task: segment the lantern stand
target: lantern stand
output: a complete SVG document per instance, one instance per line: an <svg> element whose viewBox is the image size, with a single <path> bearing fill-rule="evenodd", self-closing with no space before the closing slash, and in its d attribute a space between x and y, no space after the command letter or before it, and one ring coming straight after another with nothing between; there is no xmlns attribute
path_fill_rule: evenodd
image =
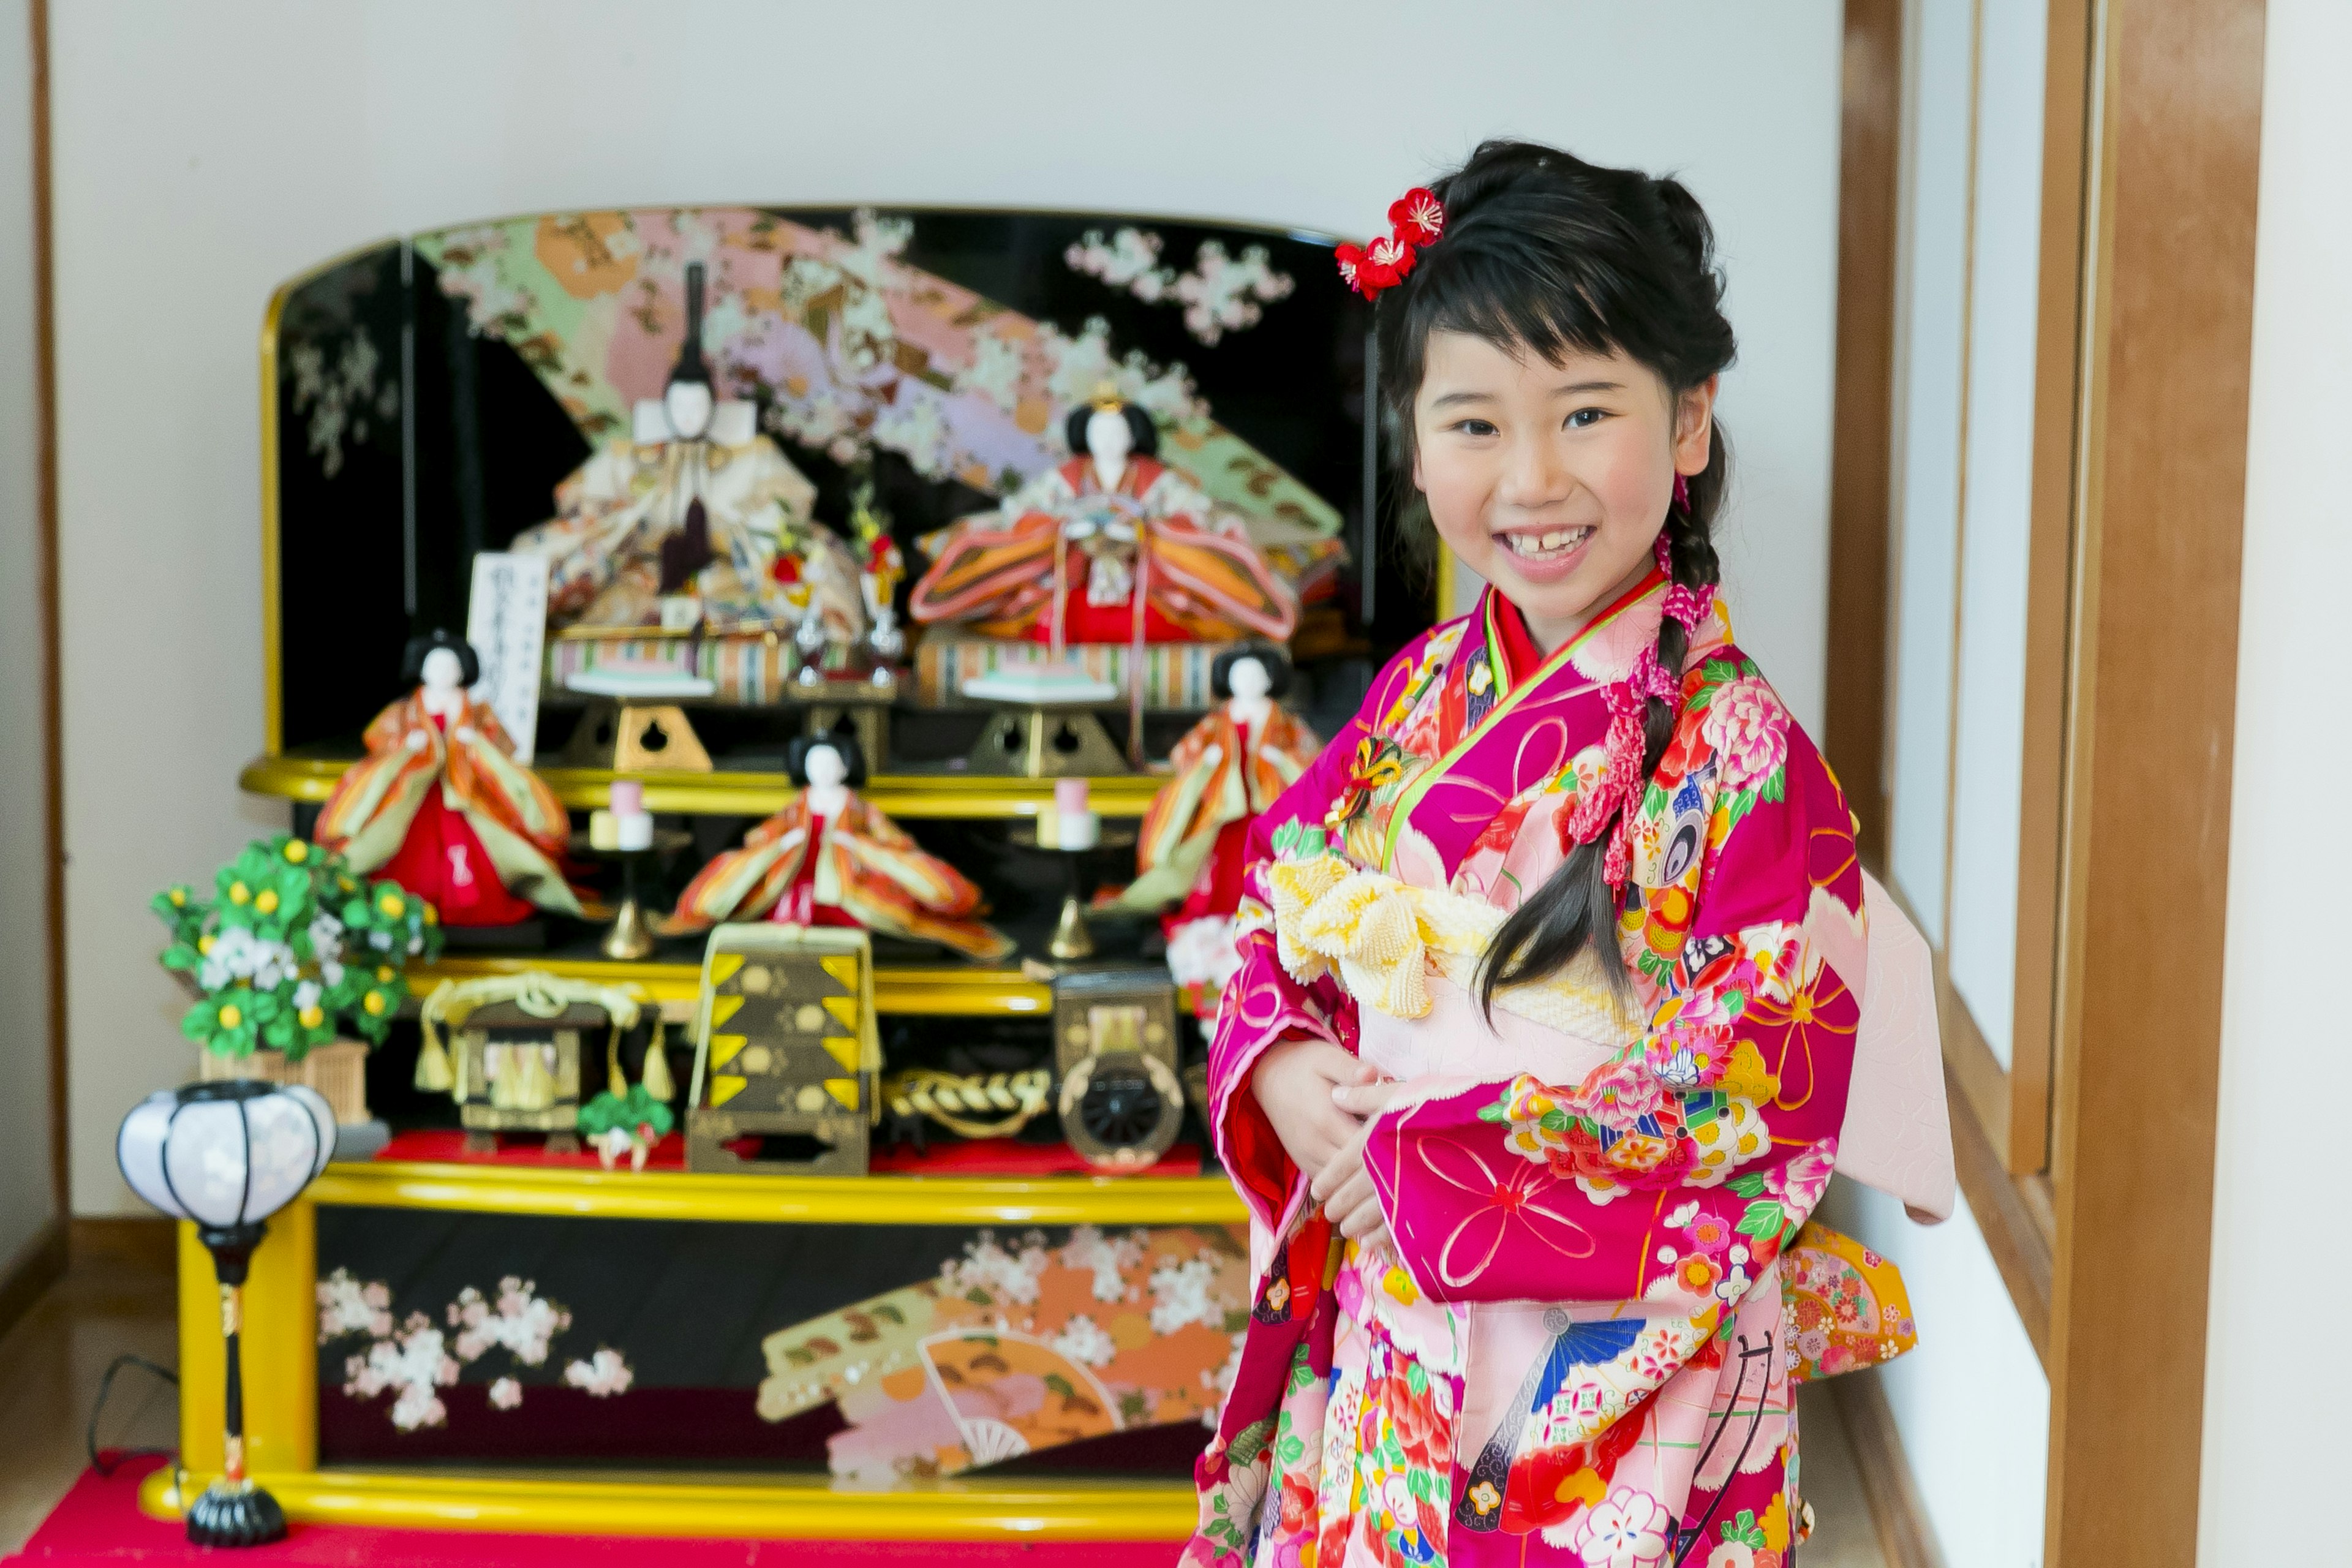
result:
<svg viewBox="0 0 2352 1568"><path fill-rule="evenodd" d="M259 1545L286 1537L285 1513L272 1495L254 1484L246 1470L241 1363L243 1296L252 1254L265 1236L267 1220L299 1194L332 1159L336 1121L324 1098L304 1086L228 1079L191 1084L152 1095L128 1113L118 1133L118 1163L127 1182L144 1200L171 1216L190 1220L214 1261L221 1299L225 1371L224 1476L186 1505L186 1534L192 1544L229 1547Z"/></svg>

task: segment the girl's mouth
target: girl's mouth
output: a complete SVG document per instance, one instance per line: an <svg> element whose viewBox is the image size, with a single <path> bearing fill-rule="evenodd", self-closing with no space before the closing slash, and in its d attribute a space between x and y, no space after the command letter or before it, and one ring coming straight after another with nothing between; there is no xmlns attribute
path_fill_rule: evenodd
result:
<svg viewBox="0 0 2352 1568"><path fill-rule="evenodd" d="M1598 531L1595 524L1498 533L1493 536L1516 575L1530 584L1550 584L1568 576L1580 565L1584 552Z"/></svg>
<svg viewBox="0 0 2352 1568"><path fill-rule="evenodd" d="M1521 561L1539 563L1561 560L1572 553L1591 537L1595 529L1589 525L1533 532L1506 533L1498 536L1511 553Z"/></svg>

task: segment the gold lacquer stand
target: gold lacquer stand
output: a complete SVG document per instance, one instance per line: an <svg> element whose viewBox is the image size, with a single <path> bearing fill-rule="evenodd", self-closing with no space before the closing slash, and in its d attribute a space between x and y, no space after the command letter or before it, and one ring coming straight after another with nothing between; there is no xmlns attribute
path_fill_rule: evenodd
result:
<svg viewBox="0 0 2352 1568"><path fill-rule="evenodd" d="M712 772L712 763L682 709L675 704L649 704L608 698L593 698L562 753L562 763L568 766L630 773L651 771Z"/></svg>
<svg viewBox="0 0 2352 1568"><path fill-rule="evenodd" d="M971 773L1035 778L1118 774L1129 772L1127 758L1115 747L1096 714L1079 708L1005 708L992 717L967 759Z"/></svg>

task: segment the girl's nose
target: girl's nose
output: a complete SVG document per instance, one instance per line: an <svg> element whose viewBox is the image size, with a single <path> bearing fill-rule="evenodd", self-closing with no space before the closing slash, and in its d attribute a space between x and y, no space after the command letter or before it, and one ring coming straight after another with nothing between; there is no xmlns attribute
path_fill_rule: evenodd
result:
<svg viewBox="0 0 2352 1568"><path fill-rule="evenodd" d="M1515 443L1507 464L1500 491L1502 500L1512 506L1532 509L1564 500L1575 489L1576 481L1564 456L1552 442L1538 437L1523 439Z"/></svg>

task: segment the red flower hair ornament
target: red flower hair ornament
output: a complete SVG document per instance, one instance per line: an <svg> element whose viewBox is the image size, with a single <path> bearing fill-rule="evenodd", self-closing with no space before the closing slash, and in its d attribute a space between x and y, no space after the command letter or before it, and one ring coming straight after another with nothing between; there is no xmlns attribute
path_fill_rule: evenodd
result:
<svg viewBox="0 0 2352 1568"><path fill-rule="evenodd" d="M1388 214L1392 231L1362 247L1344 243L1336 247L1335 256L1343 282L1369 300L1400 283L1412 270L1418 251L1441 238L1444 223L1444 206L1430 190L1415 187L1391 205Z"/></svg>

